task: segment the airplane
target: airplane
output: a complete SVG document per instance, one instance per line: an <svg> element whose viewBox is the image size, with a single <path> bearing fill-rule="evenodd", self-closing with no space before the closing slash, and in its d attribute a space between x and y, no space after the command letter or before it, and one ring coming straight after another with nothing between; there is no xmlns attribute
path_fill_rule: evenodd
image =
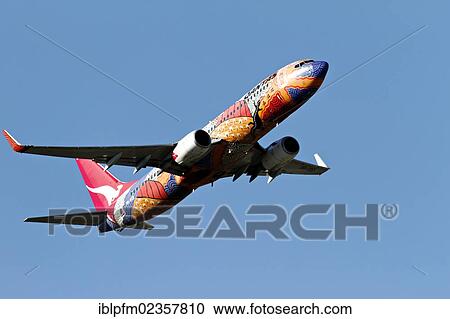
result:
<svg viewBox="0 0 450 319"><path fill-rule="evenodd" d="M95 210L69 214L27 218L24 222L32 222L97 226L99 232L120 231L126 228L149 229L154 227L147 221L173 207L197 188L204 185L211 184L222 178L232 177L233 182L243 175L249 176L250 183L259 176L268 176L268 183L281 174L321 175L329 169L318 154L314 154L316 165L295 159L300 149L298 141L290 136L284 137L264 148L257 141L265 135L311 98L323 83L329 67L327 62L308 59L293 62L283 67L260 82L236 102L202 128L189 133L177 142L172 144L132 146L67 147L22 145L5 130L2 132L15 152L69 158L75 158L93 203ZM134 167L134 174L145 167L154 167L138 181L122 182L110 173L109 169L115 165Z"/></svg>

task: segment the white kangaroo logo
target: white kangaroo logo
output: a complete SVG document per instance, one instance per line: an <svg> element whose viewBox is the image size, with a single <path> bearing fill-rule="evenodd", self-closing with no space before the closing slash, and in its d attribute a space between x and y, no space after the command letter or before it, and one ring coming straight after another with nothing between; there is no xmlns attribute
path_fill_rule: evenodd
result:
<svg viewBox="0 0 450 319"><path fill-rule="evenodd" d="M101 186L96 188L92 188L86 185L87 189L91 192L98 194L100 194L104 196L109 206L116 198L117 198L123 186L124 185L119 184L116 189L108 185Z"/></svg>

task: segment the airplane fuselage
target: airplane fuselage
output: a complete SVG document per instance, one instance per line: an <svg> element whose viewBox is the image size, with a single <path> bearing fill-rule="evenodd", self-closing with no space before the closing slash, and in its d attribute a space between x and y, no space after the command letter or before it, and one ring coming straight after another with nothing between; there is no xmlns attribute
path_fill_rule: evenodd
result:
<svg viewBox="0 0 450 319"><path fill-rule="evenodd" d="M159 168L155 168L135 183L117 198L113 209L107 214L109 226L115 229L140 221L149 219L171 208L200 186L211 183L221 178L243 173L248 166L252 162L253 148L260 147L257 141L291 114L299 108L318 90L324 79L328 69L328 63L319 61L305 60L292 63L282 68L262 81L240 99L211 121L202 129L210 135L212 142L212 147L206 156L190 167L184 175L177 175L166 172Z"/></svg>

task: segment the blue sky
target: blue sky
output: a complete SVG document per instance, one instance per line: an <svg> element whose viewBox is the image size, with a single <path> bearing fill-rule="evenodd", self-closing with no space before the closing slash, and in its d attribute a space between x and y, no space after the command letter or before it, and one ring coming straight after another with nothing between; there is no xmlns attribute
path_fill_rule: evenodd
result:
<svg viewBox="0 0 450 319"><path fill-rule="evenodd" d="M57 1L3 1L0 7L0 102L1 108L0 127L9 129L24 143L56 145L111 145L171 143L193 129L200 128L267 75L286 64L305 56L330 62L327 85L424 24L426 28L317 95L260 142L264 145L289 134L301 141L301 159L312 161L314 152L319 152L332 169L322 177L282 176L268 186L263 178L250 184L243 178L234 183L227 179L195 192L182 203L190 205L205 205L204 216L210 216L220 204L228 204L241 218L250 204L281 204L289 210L301 203L347 203L350 213L361 214L366 203L399 203L401 213L396 221L381 223L381 241L367 243L361 230L350 230L348 241L276 241L263 233L254 241L183 239L124 238L113 235L99 238L95 232L77 239L60 230L50 238L45 225L23 224L24 217L45 214L49 208L91 206L90 199L73 160L13 154L5 141L0 143L1 197L4 206L1 213L3 227L0 236L0 297L274 297L335 298L450 297L450 279L448 185L450 179L449 72L448 18L449 6L446 2L382 1L371 2L353 1L283 1L159 2L79 1L70 4ZM26 28L28 24L180 118L178 122ZM130 179L132 169L113 167L112 172L125 180ZM316 225L326 227L329 220L316 221Z"/></svg>

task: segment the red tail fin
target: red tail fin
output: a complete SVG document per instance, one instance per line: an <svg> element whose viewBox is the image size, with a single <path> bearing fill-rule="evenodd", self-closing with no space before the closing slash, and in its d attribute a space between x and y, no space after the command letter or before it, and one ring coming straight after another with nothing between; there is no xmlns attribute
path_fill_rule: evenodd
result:
<svg viewBox="0 0 450 319"><path fill-rule="evenodd" d="M97 210L103 210L112 206L117 198L129 187L131 183L124 183L120 181L110 173L104 170L102 166L91 160L83 159L75 159L79 168L94 205Z"/></svg>

